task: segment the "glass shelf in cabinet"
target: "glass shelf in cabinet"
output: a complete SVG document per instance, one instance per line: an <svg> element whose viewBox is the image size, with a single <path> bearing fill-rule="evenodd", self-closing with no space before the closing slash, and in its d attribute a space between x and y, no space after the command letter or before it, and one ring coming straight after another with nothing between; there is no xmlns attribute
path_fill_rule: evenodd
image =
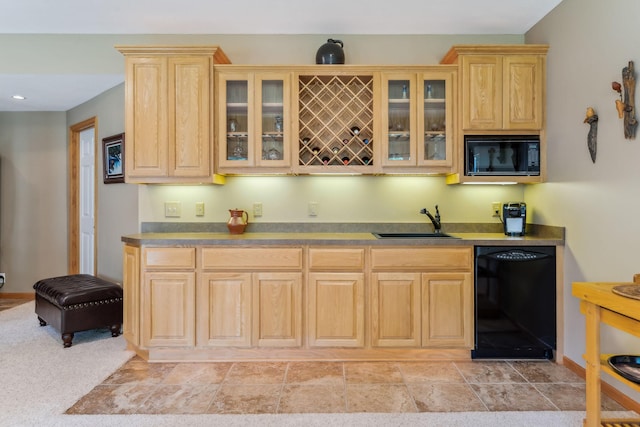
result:
<svg viewBox="0 0 640 427"><path fill-rule="evenodd" d="M283 104L281 103L264 103L263 102L262 107L263 112L272 113L282 113L283 109Z"/></svg>
<svg viewBox="0 0 640 427"><path fill-rule="evenodd" d="M246 107L229 107L231 108L227 108L226 113L227 111L227 116L246 117L248 116L248 111Z"/></svg>
<svg viewBox="0 0 640 427"><path fill-rule="evenodd" d="M407 139L410 137L410 133L408 132L389 132L388 137L389 135L389 140L397 140L401 138L403 139Z"/></svg>
<svg viewBox="0 0 640 427"><path fill-rule="evenodd" d="M246 102L229 102L226 104L227 108L248 108L248 103Z"/></svg>
<svg viewBox="0 0 640 427"><path fill-rule="evenodd" d="M395 104L390 103L388 107L388 111L391 113L397 114L404 114L408 115L410 111L410 109L409 104Z"/></svg>
<svg viewBox="0 0 640 427"><path fill-rule="evenodd" d="M409 154L396 153L392 153L390 154L389 155L388 160L393 161L397 161L410 160L411 158Z"/></svg>

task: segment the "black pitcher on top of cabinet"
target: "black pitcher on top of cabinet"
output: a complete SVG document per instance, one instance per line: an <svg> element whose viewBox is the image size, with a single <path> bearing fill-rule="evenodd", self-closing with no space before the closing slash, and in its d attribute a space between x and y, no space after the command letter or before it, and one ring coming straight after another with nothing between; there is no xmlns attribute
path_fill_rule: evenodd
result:
<svg viewBox="0 0 640 427"><path fill-rule="evenodd" d="M339 40L328 39L326 43L321 46L318 50L316 54L316 64L345 64L345 57L343 49L343 42Z"/></svg>

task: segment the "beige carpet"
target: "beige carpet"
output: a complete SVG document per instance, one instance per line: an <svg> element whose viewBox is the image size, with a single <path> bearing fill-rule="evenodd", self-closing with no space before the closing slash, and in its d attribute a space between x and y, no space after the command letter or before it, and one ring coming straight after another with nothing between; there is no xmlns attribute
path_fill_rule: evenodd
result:
<svg viewBox="0 0 640 427"><path fill-rule="evenodd" d="M303 414L281 415L64 415L65 411L134 355L126 350L123 337L111 338L108 329L77 333L72 348L63 349L59 333L50 327L40 327L34 312L34 302L28 303L0 312L0 426L185 426L364 426L402 426L493 427L497 426L522 427L557 426L582 427L583 412L477 412L396 414ZM611 417L633 417L633 412L609 412L604 415Z"/></svg>

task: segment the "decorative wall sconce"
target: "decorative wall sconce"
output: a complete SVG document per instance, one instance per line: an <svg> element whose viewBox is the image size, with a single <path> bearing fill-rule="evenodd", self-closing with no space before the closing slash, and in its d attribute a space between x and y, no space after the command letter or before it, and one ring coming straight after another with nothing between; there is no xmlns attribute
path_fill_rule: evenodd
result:
<svg viewBox="0 0 640 427"><path fill-rule="evenodd" d="M594 164L596 160L597 146L597 133L598 117L593 108L588 106L584 123L588 123L590 127L587 138L587 144L591 158Z"/></svg>
<svg viewBox="0 0 640 427"><path fill-rule="evenodd" d="M617 108L619 118L624 118L624 134L626 139L635 139L635 135L638 122L635 116L635 73L633 61L629 61L628 66L622 69L622 85L618 82L615 81L611 84L614 91L618 92L620 99L616 101L616 110ZM624 87L624 96L622 90Z"/></svg>

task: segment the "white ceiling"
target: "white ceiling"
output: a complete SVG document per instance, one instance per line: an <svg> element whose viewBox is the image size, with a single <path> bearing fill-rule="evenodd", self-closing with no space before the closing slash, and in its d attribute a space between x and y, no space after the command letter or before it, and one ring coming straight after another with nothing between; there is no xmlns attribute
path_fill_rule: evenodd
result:
<svg viewBox="0 0 640 427"><path fill-rule="evenodd" d="M523 34L561 2L561 0L279 0L39 0L0 0L0 37L4 34L310 34L396 34L400 35L471 34ZM34 74L0 74L0 111L65 111L88 100L123 81L123 75L42 74L34 71ZM17 102L9 97L17 93L29 95L27 102Z"/></svg>

